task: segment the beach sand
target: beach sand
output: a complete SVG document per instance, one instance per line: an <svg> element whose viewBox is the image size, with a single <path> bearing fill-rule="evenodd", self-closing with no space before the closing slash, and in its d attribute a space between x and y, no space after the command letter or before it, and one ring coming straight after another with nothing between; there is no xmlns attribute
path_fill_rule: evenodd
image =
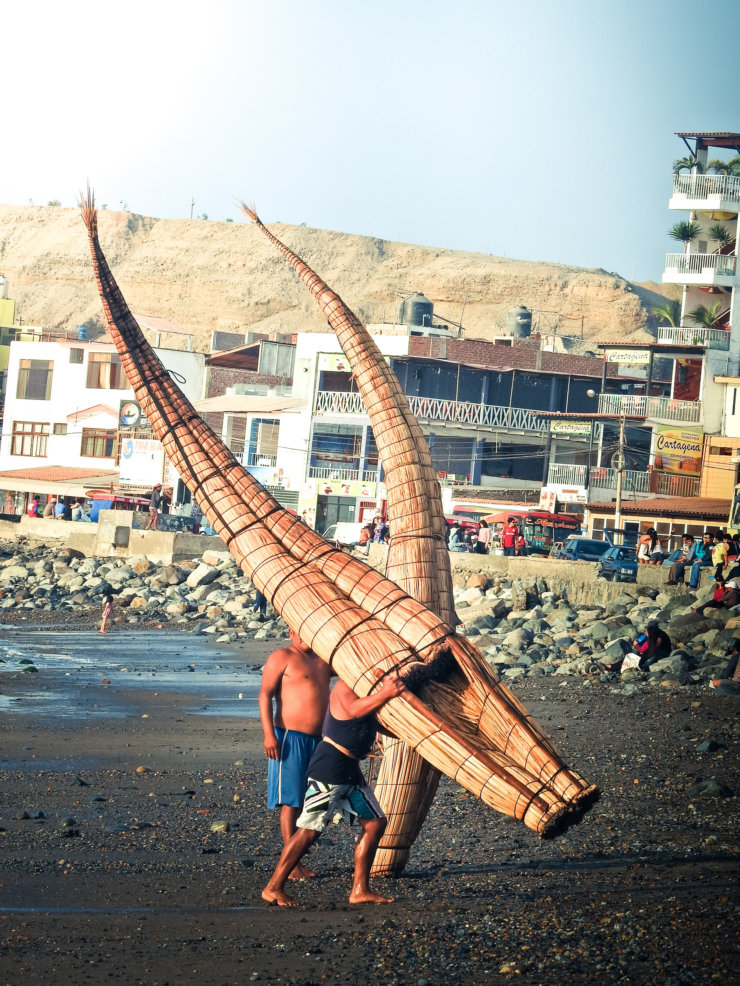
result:
<svg viewBox="0 0 740 986"><path fill-rule="evenodd" d="M93 663L81 680L69 671L44 669L37 674L5 673L0 678L5 704L0 725L0 983L239 984L252 981L295 984L396 983L425 986L447 983L690 983L730 982L737 927L732 898L737 879L738 799L688 792L697 779L716 778L733 791L740 790L735 700L685 688L656 688L645 694L622 696L608 685L572 678L525 681L515 689L575 767L603 788L603 798L581 824L553 842L541 842L520 824L492 812L450 781L444 780L407 872L398 880L378 880L377 888L397 897L393 905L349 907L352 837L346 828L328 833L309 856L320 877L290 887L303 906L289 910L264 905L259 895L280 852L278 818L265 809L265 766L259 722L248 716L212 714L206 685L173 689L170 675L128 688L119 678L107 686ZM213 650L212 665L221 664L237 689L246 688L238 669L261 661L274 643L252 643L248 649ZM32 697L45 690L56 697L48 706L33 707ZM695 747L708 738L723 745L715 752L699 753ZM175 635L150 633L153 652ZM228 822L228 832L210 832L213 822Z"/></svg>

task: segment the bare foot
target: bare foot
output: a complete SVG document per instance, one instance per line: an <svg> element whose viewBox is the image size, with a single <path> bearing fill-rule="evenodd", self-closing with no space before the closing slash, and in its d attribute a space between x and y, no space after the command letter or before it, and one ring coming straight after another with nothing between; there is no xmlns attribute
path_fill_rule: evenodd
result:
<svg viewBox="0 0 740 986"><path fill-rule="evenodd" d="M262 898L270 904L277 904L278 906L291 907L300 906L298 901L288 896L282 891L269 889L266 887L262 892Z"/></svg>
<svg viewBox="0 0 740 986"><path fill-rule="evenodd" d="M300 863L290 872L288 879L293 880L302 880L316 877L316 872Z"/></svg>
<svg viewBox="0 0 740 986"><path fill-rule="evenodd" d="M394 898L385 896L369 891L354 891L350 894L349 901L352 904L374 903L379 904L390 903L394 902Z"/></svg>
<svg viewBox="0 0 740 986"><path fill-rule="evenodd" d="M107 635L107 632L104 630L99 630L100 634L105 635Z"/></svg>

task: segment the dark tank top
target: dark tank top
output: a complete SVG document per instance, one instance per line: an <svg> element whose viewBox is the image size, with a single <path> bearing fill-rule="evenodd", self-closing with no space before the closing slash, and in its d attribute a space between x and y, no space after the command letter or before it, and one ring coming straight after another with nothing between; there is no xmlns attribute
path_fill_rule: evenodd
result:
<svg viewBox="0 0 740 986"><path fill-rule="evenodd" d="M377 719L374 714L363 717L347 720L338 720L327 710L322 730L323 735L337 743L352 753L353 757L348 757L330 743L323 741L319 744L308 766L307 774L309 778L325 783L342 785L347 784L361 786L366 783L359 766L358 760L367 756L372 748L378 729Z"/></svg>

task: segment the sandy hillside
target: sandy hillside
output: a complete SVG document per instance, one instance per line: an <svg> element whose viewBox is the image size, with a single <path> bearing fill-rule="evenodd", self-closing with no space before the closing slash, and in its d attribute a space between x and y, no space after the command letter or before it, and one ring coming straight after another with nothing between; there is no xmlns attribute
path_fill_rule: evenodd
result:
<svg viewBox="0 0 740 986"><path fill-rule="evenodd" d="M583 316L585 336L598 341L641 341L653 324L649 307L663 300L652 285L631 285L616 274L550 263L531 262L387 241L325 230L274 224L272 230L321 274L366 321L394 321L401 294L419 290L434 302L436 314L458 320L465 299L464 324L466 337L490 338L504 326L507 310L518 304L560 314L560 332L579 334ZM196 349L208 349L211 330L270 331L322 330L325 324L312 298L266 239L251 224L157 219L107 210L100 213L101 244L133 311L164 316L196 333ZM85 228L76 209L0 205L0 272L6 276L22 323L74 329L79 324L102 327L101 306L93 280ZM542 329L556 328L556 315L541 315Z"/></svg>

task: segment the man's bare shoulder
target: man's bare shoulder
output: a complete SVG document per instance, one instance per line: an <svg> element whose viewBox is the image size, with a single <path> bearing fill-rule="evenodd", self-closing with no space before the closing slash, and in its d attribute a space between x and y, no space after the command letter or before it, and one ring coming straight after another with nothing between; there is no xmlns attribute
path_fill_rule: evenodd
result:
<svg viewBox="0 0 740 986"><path fill-rule="evenodd" d="M269 655L263 667L263 670L277 670L281 667L284 668L295 657L295 649L290 645L280 648Z"/></svg>

